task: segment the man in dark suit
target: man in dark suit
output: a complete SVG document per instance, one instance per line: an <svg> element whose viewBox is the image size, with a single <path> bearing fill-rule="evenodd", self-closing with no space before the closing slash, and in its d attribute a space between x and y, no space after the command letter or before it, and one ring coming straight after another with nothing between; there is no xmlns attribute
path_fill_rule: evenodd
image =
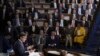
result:
<svg viewBox="0 0 100 56"><path fill-rule="evenodd" d="M68 14L71 14L72 12L72 7L73 6L69 5L67 11Z"/></svg>
<svg viewBox="0 0 100 56"><path fill-rule="evenodd" d="M46 20L51 28L52 27L54 26L55 19L54 19L52 14L50 14L48 20Z"/></svg>
<svg viewBox="0 0 100 56"><path fill-rule="evenodd" d="M53 2L51 2L51 7L54 8L58 8L58 5L57 0L53 0Z"/></svg>
<svg viewBox="0 0 100 56"><path fill-rule="evenodd" d="M14 47L15 54L18 56L28 56L28 53L26 51L25 53L26 49L27 48L25 48L23 43L26 41L27 37L25 33L21 33L18 40L15 42Z"/></svg>
<svg viewBox="0 0 100 56"><path fill-rule="evenodd" d="M82 4L78 4L77 13L79 15L83 15L84 12Z"/></svg>
<svg viewBox="0 0 100 56"><path fill-rule="evenodd" d="M31 25L28 29L29 34L31 34L33 31L35 34L39 34L39 27L37 26L35 21L33 22L32 23L32 27Z"/></svg>
<svg viewBox="0 0 100 56"><path fill-rule="evenodd" d="M63 27L60 27L60 26L59 22L56 22L54 27L53 28L54 31L55 29L56 35L61 37L62 36L64 32L63 31Z"/></svg>
<svg viewBox="0 0 100 56"><path fill-rule="evenodd" d="M3 18L3 6L4 5L0 4L0 16L2 20Z"/></svg>
<svg viewBox="0 0 100 56"><path fill-rule="evenodd" d="M59 46L60 40L58 35L57 37L55 31L52 31L51 34L51 36L46 38L46 47L49 48L58 48Z"/></svg>
<svg viewBox="0 0 100 56"><path fill-rule="evenodd" d="M16 0L15 2L15 6L18 7L25 7L25 1L23 0Z"/></svg>
<svg viewBox="0 0 100 56"><path fill-rule="evenodd" d="M44 34L43 30L40 30L40 34L37 36L38 40L37 42L38 46L38 51L42 52L45 44L46 42L46 36Z"/></svg>
<svg viewBox="0 0 100 56"><path fill-rule="evenodd" d="M41 28L44 32L45 35L49 35L50 36L52 28L50 26L49 28L48 22L44 22L43 26Z"/></svg>
<svg viewBox="0 0 100 56"><path fill-rule="evenodd" d="M10 34L8 33L6 33L3 39L3 50L1 50L5 53L9 52L8 51L8 50L12 50L12 46L11 39L12 38Z"/></svg>
<svg viewBox="0 0 100 56"><path fill-rule="evenodd" d="M59 19L59 13L58 9L55 9L52 15L53 15L53 18L55 21Z"/></svg>
<svg viewBox="0 0 100 56"><path fill-rule="evenodd" d="M66 2L67 4L71 4L72 2L72 0L67 0Z"/></svg>
<svg viewBox="0 0 100 56"><path fill-rule="evenodd" d="M66 20L65 21L64 16L65 15L61 14L61 19L59 21L60 23L60 27L63 27L67 26L70 21L71 20Z"/></svg>
<svg viewBox="0 0 100 56"><path fill-rule="evenodd" d="M5 28L5 33L7 33L14 34L12 33L13 31L12 32L13 29L13 28L11 24L11 21L9 21L8 20L7 25Z"/></svg>
<svg viewBox="0 0 100 56"><path fill-rule="evenodd" d="M32 16L30 16L25 20L25 24L28 26L32 26L32 22L33 22L32 20Z"/></svg>

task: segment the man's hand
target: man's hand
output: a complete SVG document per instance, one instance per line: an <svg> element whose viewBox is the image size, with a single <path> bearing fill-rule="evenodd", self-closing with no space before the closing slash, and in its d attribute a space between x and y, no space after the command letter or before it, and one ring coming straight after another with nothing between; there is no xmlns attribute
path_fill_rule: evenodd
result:
<svg viewBox="0 0 100 56"><path fill-rule="evenodd" d="M27 47L27 50L30 50L35 46L31 45Z"/></svg>

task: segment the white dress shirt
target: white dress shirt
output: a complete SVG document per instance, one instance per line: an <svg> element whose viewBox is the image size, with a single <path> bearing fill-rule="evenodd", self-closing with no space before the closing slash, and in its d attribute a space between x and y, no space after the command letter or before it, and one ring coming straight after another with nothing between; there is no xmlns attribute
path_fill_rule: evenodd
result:
<svg viewBox="0 0 100 56"><path fill-rule="evenodd" d="M54 20L50 19L50 26L54 25L53 24L52 20L53 21Z"/></svg>
<svg viewBox="0 0 100 56"><path fill-rule="evenodd" d="M75 20L73 18L71 25L73 27L75 27Z"/></svg>
<svg viewBox="0 0 100 56"><path fill-rule="evenodd" d="M75 3L72 3L72 7L74 10L75 6Z"/></svg>
<svg viewBox="0 0 100 56"><path fill-rule="evenodd" d="M4 0L1 0L2 5L4 2Z"/></svg>
<svg viewBox="0 0 100 56"><path fill-rule="evenodd" d="M20 21L18 17L16 20L16 26L20 26L20 24L21 26Z"/></svg>
<svg viewBox="0 0 100 56"><path fill-rule="evenodd" d="M78 1L76 0L76 4L78 4Z"/></svg>
<svg viewBox="0 0 100 56"><path fill-rule="evenodd" d="M82 15L81 10L81 8L78 8L78 14L81 15Z"/></svg>
<svg viewBox="0 0 100 56"><path fill-rule="evenodd" d="M32 26L32 30L34 33L35 29L35 26Z"/></svg>
<svg viewBox="0 0 100 56"><path fill-rule="evenodd" d="M64 20L60 20L60 26L63 27L64 27Z"/></svg>
<svg viewBox="0 0 100 56"><path fill-rule="evenodd" d="M38 19L38 14L39 13L35 12L35 16L34 19Z"/></svg>
<svg viewBox="0 0 100 56"><path fill-rule="evenodd" d="M87 4L87 0L83 0L83 9L86 10Z"/></svg>
<svg viewBox="0 0 100 56"><path fill-rule="evenodd" d="M32 20L31 19L27 20L29 21L29 26L32 26Z"/></svg>
<svg viewBox="0 0 100 56"><path fill-rule="evenodd" d="M71 1L67 0L68 5L70 2Z"/></svg>
<svg viewBox="0 0 100 56"><path fill-rule="evenodd" d="M8 27L8 31L11 32L11 27Z"/></svg>
<svg viewBox="0 0 100 56"><path fill-rule="evenodd" d="M87 10L89 11L89 15L91 15L91 11L92 9Z"/></svg>
<svg viewBox="0 0 100 56"><path fill-rule="evenodd" d="M58 3L54 2L54 8L57 8L57 4Z"/></svg>
<svg viewBox="0 0 100 56"><path fill-rule="evenodd" d="M63 7L65 8L65 3L63 3Z"/></svg>
<svg viewBox="0 0 100 56"><path fill-rule="evenodd" d="M73 14L73 19L76 19L76 14Z"/></svg>
<svg viewBox="0 0 100 56"><path fill-rule="evenodd" d="M56 27L56 35L60 35L59 31L59 27Z"/></svg>
<svg viewBox="0 0 100 56"><path fill-rule="evenodd" d="M68 9L68 14L71 14L71 8Z"/></svg>
<svg viewBox="0 0 100 56"><path fill-rule="evenodd" d="M5 19L6 8L4 8L3 11L3 19Z"/></svg>

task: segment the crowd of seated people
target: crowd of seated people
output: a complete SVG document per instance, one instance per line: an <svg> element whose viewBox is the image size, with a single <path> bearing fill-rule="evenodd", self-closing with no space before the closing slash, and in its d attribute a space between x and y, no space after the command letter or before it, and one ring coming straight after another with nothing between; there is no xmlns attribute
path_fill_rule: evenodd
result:
<svg viewBox="0 0 100 56"><path fill-rule="evenodd" d="M27 7L27 5L25 1L23 0L17 0L13 1L7 0L0 0L1 1L0 4L0 22L5 21L2 23L5 23L4 32L5 36L4 41L6 47L3 48L6 50L16 46L16 48L14 49L22 53L19 55L26 54L22 51L23 52L19 51L22 50L24 48L23 46L33 45L37 50L38 51L43 51L43 48L61 48L62 45L67 47L68 46L73 47L74 44L84 45L83 44L87 35L88 31L91 27L91 25L94 19L93 18L95 12L98 4L99 0L46 0L44 4L47 3L50 5L50 8L44 9L46 8L40 8L41 9L45 10L44 11L44 13L39 12L38 10L39 8L38 8L35 8L34 3L35 5L34 1L30 7ZM18 37L20 37L19 39L23 39L24 34L23 36L22 36L19 34L23 32L26 33L27 37L27 38L24 39L25 41L21 40L24 42L24 45L20 44L23 43L19 40L18 39ZM38 26L39 24L37 22L38 20L43 21L43 25L42 26ZM53 12L51 13L47 13L49 12L48 10L50 9L53 8ZM22 48L20 50L17 50L17 46L19 48L21 47L17 45L21 45ZM69 19L65 19L65 15L68 15L69 17ZM40 3L39 1L38 4ZM43 19L45 20L42 20Z"/></svg>

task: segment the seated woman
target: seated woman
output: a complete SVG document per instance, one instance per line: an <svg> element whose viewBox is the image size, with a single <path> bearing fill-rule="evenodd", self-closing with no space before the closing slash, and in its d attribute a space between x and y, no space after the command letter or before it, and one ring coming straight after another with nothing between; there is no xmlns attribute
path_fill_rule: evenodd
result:
<svg viewBox="0 0 100 56"><path fill-rule="evenodd" d="M76 43L80 45L82 45L84 41L86 35L86 31L85 27L81 26L81 24L78 24L76 28L75 29L74 35L75 35L74 39L74 43Z"/></svg>

